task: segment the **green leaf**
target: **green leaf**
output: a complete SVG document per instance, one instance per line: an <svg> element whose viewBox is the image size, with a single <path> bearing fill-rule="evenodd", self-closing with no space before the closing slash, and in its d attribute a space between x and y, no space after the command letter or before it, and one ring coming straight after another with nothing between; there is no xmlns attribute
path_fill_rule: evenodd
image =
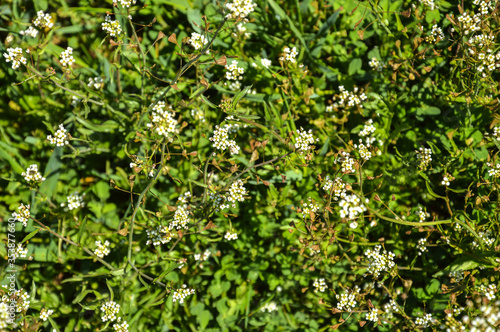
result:
<svg viewBox="0 0 500 332"><path fill-rule="evenodd" d="M350 75L353 75L357 73L361 68L362 66L362 60L359 58L353 58L349 64L348 70L348 74Z"/></svg>
<svg viewBox="0 0 500 332"><path fill-rule="evenodd" d="M443 196L441 196L435 193L430 186L429 182L425 181L426 185L428 191L430 195L436 198L447 199Z"/></svg>
<svg viewBox="0 0 500 332"><path fill-rule="evenodd" d="M456 193L463 193L468 191L468 189L454 189L450 187L448 187L448 191L449 190Z"/></svg>
<svg viewBox="0 0 500 332"><path fill-rule="evenodd" d="M76 243L79 245L84 232L86 229L87 216L85 216L79 228L78 235Z"/></svg>
<svg viewBox="0 0 500 332"><path fill-rule="evenodd" d="M331 15L330 15L326 21L321 27L314 37L314 38L311 39L317 39L323 35L326 32L334 25L338 18L340 13L340 9L336 11Z"/></svg>
<svg viewBox="0 0 500 332"><path fill-rule="evenodd" d="M154 282L156 282L160 280L165 276L169 274L169 273L175 269L180 267L183 264L172 264L169 268L164 270L158 277L154 279Z"/></svg>
<svg viewBox="0 0 500 332"><path fill-rule="evenodd" d="M397 23L397 29L398 31L402 31L404 28L404 27L399 16L399 13L395 13L395 15Z"/></svg>
<svg viewBox="0 0 500 332"><path fill-rule="evenodd" d="M200 330L205 330L208 325L208 324L213 317L209 310L203 310L197 317L197 319L200 325Z"/></svg>
<svg viewBox="0 0 500 332"><path fill-rule="evenodd" d="M106 280L106 283L108 287L110 295L110 300L113 300L114 298L114 294L111 284L110 286L110 282L107 278Z"/></svg>
<svg viewBox="0 0 500 332"><path fill-rule="evenodd" d="M111 132L115 129L119 127L118 123L112 120L108 120L103 123L103 124L99 125L85 119L83 119L77 116L76 119L79 122L84 126L89 129L93 130L96 132Z"/></svg>
<svg viewBox="0 0 500 332"><path fill-rule="evenodd" d="M245 119L260 119L261 117L257 115L244 114L238 113L232 113L228 112L227 114L232 115Z"/></svg>
<svg viewBox="0 0 500 332"><path fill-rule="evenodd" d="M323 156L327 153L329 149L330 137L326 137L328 138L325 141L325 142L319 152L319 155Z"/></svg>
<svg viewBox="0 0 500 332"><path fill-rule="evenodd" d="M218 108L218 106L209 101L204 95L200 95L200 97L209 107L214 108Z"/></svg>
<svg viewBox="0 0 500 332"><path fill-rule="evenodd" d="M24 243L33 237L39 232L41 228L39 228L25 236L21 242L22 243Z"/></svg>
<svg viewBox="0 0 500 332"><path fill-rule="evenodd" d="M207 188L208 186L205 184L201 182L194 180L189 180L189 182L191 182L201 187Z"/></svg>
<svg viewBox="0 0 500 332"><path fill-rule="evenodd" d="M203 86L199 88L194 91L189 97L190 101L191 100L195 97L199 95L203 96L202 95L202 94L207 88L204 86Z"/></svg>
<svg viewBox="0 0 500 332"><path fill-rule="evenodd" d="M429 283L426 284L426 288L425 289L428 294L432 296L436 294L439 290L441 283L436 279L431 279Z"/></svg>
<svg viewBox="0 0 500 332"><path fill-rule="evenodd" d="M418 117L419 116L423 115L430 116L435 116L440 114L441 112L441 110L439 108L431 106L426 106L422 107L416 109Z"/></svg>
<svg viewBox="0 0 500 332"><path fill-rule="evenodd" d="M1 145L5 144L4 142L0 142L0 157L8 162L12 168L15 173L22 174L25 170L20 165L14 157L12 157L6 150L5 151Z"/></svg>
<svg viewBox="0 0 500 332"><path fill-rule="evenodd" d="M462 256L457 259L452 263L444 269L434 274L433 277L436 278L445 275L449 274L450 272L471 270L476 268L479 266L484 266L485 262L470 256Z"/></svg>
<svg viewBox="0 0 500 332"><path fill-rule="evenodd" d="M234 108L236 108L236 106L241 99L245 96L252 87L252 85L248 86L246 86L243 90L237 93L233 98L232 103Z"/></svg>
<svg viewBox="0 0 500 332"><path fill-rule="evenodd" d="M426 142L431 148L434 154L439 155L442 153L440 149L432 142L430 141L426 141Z"/></svg>
<svg viewBox="0 0 500 332"><path fill-rule="evenodd" d="M40 192L45 195L49 198L52 198L56 192L57 185L61 171L62 164L61 159L63 147L55 147L50 157L43 174L45 174L46 180L42 182L40 188Z"/></svg>

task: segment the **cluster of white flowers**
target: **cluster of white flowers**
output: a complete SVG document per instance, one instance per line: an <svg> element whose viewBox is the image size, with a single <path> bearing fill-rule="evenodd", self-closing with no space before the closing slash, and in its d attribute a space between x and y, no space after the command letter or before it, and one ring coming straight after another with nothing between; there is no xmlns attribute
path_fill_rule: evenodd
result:
<svg viewBox="0 0 500 332"><path fill-rule="evenodd" d="M258 6L251 0L235 0L231 3L226 3L226 7L232 12L228 14L225 17L234 19L235 18L246 18L250 13L254 11L254 8Z"/></svg>
<svg viewBox="0 0 500 332"><path fill-rule="evenodd" d="M195 32L193 32L187 42L191 45L197 50L198 50L204 47L208 42L208 41L205 37L205 36Z"/></svg>
<svg viewBox="0 0 500 332"><path fill-rule="evenodd" d="M436 321L432 316L431 312L427 314L425 314L424 317L420 317L416 318L415 323L419 328L426 328L435 323Z"/></svg>
<svg viewBox="0 0 500 332"><path fill-rule="evenodd" d="M235 134L239 129L239 124L226 124L221 127L217 126L212 137L208 139L213 143L213 147L219 150L226 151L224 150L229 149L231 155L238 154L240 150L240 148L236 142L236 141L229 139L229 134ZM230 119L229 116L226 121Z"/></svg>
<svg viewBox="0 0 500 332"><path fill-rule="evenodd" d="M95 244L97 247L97 248L94 252L94 254L98 257L102 259L110 253L109 245L110 245L109 241L106 240L103 245L101 242L102 241L96 241Z"/></svg>
<svg viewBox="0 0 500 332"><path fill-rule="evenodd" d="M357 287L354 291L349 291L345 292L340 295L336 293L336 299L338 300L337 307L338 310L344 310L349 312L353 309L354 309L357 303L358 302L354 299L356 298L356 293L360 293Z"/></svg>
<svg viewBox="0 0 500 332"><path fill-rule="evenodd" d="M478 234L482 241L485 247L489 248L490 247L491 247L496 240L496 238L495 237L491 237L492 234L490 230L489 230L485 232L479 232ZM479 246L479 244L475 241L472 242L472 247L475 248Z"/></svg>
<svg viewBox="0 0 500 332"><path fill-rule="evenodd" d="M357 228L358 224L354 219L358 218L358 216L364 213L368 209L364 205L359 197L354 194L350 194L352 195L347 195L338 203L341 208L340 214L341 218L346 218L350 220L354 220L350 223L350 228ZM366 198L365 203L369 202L368 198Z"/></svg>
<svg viewBox="0 0 500 332"><path fill-rule="evenodd" d="M478 311L483 315L476 316L471 320L468 316L464 316L461 320L465 323L470 323L470 332L498 332L498 327L500 324L500 301L496 301L495 303L490 303L490 305L481 306Z"/></svg>
<svg viewBox="0 0 500 332"><path fill-rule="evenodd" d="M339 101L333 103L333 107L338 108L345 108L359 106L357 107L363 108L362 102L368 98L364 92L358 93L359 91L358 87L354 87L352 92L345 89L344 86L339 86L340 93L338 97ZM336 99L334 97L334 102Z"/></svg>
<svg viewBox="0 0 500 332"><path fill-rule="evenodd" d="M68 66L68 67L75 63L75 59L73 57L72 52L73 54L73 50L71 47L67 47L67 49L61 53L60 58L61 65L64 67Z"/></svg>
<svg viewBox="0 0 500 332"><path fill-rule="evenodd" d="M375 57L371 57L373 58L368 62L368 65L374 70L380 72L382 72L383 68L385 68L386 64L383 62L379 60Z"/></svg>
<svg viewBox="0 0 500 332"><path fill-rule="evenodd" d="M8 326L8 320L10 319L9 314L9 308L8 306L6 297L4 298L6 299L0 302L0 329L6 329Z"/></svg>
<svg viewBox="0 0 500 332"><path fill-rule="evenodd" d="M418 208L417 214L419 218L419 222L425 222L427 218L431 217L430 216L430 214L424 210L420 205Z"/></svg>
<svg viewBox="0 0 500 332"><path fill-rule="evenodd" d="M380 245L376 245L373 250L367 249L364 254L368 261L368 266L367 271L372 274L376 279L380 274L380 273L384 271L388 271L395 267L395 264L393 260L395 256L395 254L389 251L384 250L381 252L382 247Z"/></svg>
<svg viewBox="0 0 500 332"><path fill-rule="evenodd" d="M284 47L283 50L282 56L278 59L283 62L284 61L294 63L296 63L296 57L298 54L296 47L291 48L291 49L288 47Z"/></svg>
<svg viewBox="0 0 500 332"><path fill-rule="evenodd" d="M18 48L9 48L8 47L7 52L2 55L6 58L6 62L12 62L12 69L16 69L19 68L21 63L25 64L26 66L27 61L25 57L23 56L23 52L22 48L16 47Z"/></svg>
<svg viewBox="0 0 500 332"><path fill-rule="evenodd" d="M195 293L195 290L193 289L187 288L187 286L185 283L182 287L182 288L175 290L173 297L173 302L179 301L180 305L184 303L184 299L188 296Z"/></svg>
<svg viewBox="0 0 500 332"><path fill-rule="evenodd" d="M27 258L28 250L26 247L25 249L21 243L18 243L18 244L14 252L15 253L11 253L11 258L15 260L20 257L23 258Z"/></svg>
<svg viewBox="0 0 500 332"><path fill-rule="evenodd" d="M359 144L354 144L354 149L355 147L363 160L367 161L372 157L372 153L368 150L368 147L370 147L370 145L366 146L361 142L363 142L362 139L359 139Z"/></svg>
<svg viewBox="0 0 500 332"><path fill-rule="evenodd" d="M129 330L129 324L125 321L121 322L121 317L118 317L117 322L113 326L114 331L117 332L128 332Z"/></svg>
<svg viewBox="0 0 500 332"><path fill-rule="evenodd" d="M368 140L365 142L369 145L371 145L375 139L374 137L369 137L376 131L376 127L373 124L373 120L371 119L369 119L364 125L363 129L360 131L358 135L361 137L366 137L371 139L369 140Z"/></svg>
<svg viewBox="0 0 500 332"><path fill-rule="evenodd" d="M196 110L194 109L192 110L191 111L191 116L196 120L200 121L204 123L206 121L205 118L203 111L200 109Z"/></svg>
<svg viewBox="0 0 500 332"><path fill-rule="evenodd" d="M165 102L159 101L152 109L152 122L147 124L147 128L155 128L156 133L169 139L169 141L173 141L173 134L177 132L176 126L178 125L178 121L173 117L173 111L171 106L166 106Z"/></svg>
<svg viewBox="0 0 500 332"><path fill-rule="evenodd" d="M247 193L242 180L238 179L238 180L231 184L227 198L226 196L227 201L232 202L234 208L236 202L242 202L244 201L244 197Z"/></svg>
<svg viewBox="0 0 500 332"><path fill-rule="evenodd" d="M105 22L102 23L102 30L103 30L110 34L110 36L117 36L121 34L123 32L121 27L118 21L116 20L112 21L110 15L106 15Z"/></svg>
<svg viewBox="0 0 500 332"><path fill-rule="evenodd" d="M113 0L113 3L116 5L119 1L122 7L124 7L128 8L132 5L135 5L137 1L138 0Z"/></svg>
<svg viewBox="0 0 500 332"><path fill-rule="evenodd" d="M327 174L325 183L322 189L330 193L333 189L334 200L338 200L340 198L345 198L346 194L346 183L342 181L342 179L338 177L337 176L333 182Z"/></svg>
<svg viewBox="0 0 500 332"><path fill-rule="evenodd" d="M444 176L442 181L441 184L441 185L448 186L450 185L450 178L448 176Z"/></svg>
<svg viewBox="0 0 500 332"><path fill-rule="evenodd" d="M23 224L24 227L27 227L27 223L30 217L30 205L24 205L22 202L17 209L19 211L17 212L13 212L11 217L15 219L14 220L19 222Z"/></svg>
<svg viewBox="0 0 500 332"><path fill-rule="evenodd" d="M467 11L466 11L459 16L458 17L458 21L461 23L464 34L467 35L470 33L480 30L480 26L481 20L480 14L476 14L472 16L471 17Z"/></svg>
<svg viewBox="0 0 500 332"><path fill-rule="evenodd" d="M267 303L262 307L261 307L260 311L263 312L267 311L268 313L273 312L278 310L278 308L275 302L273 301Z"/></svg>
<svg viewBox="0 0 500 332"><path fill-rule="evenodd" d="M67 196L67 206L70 211L71 210L77 209L81 208L85 206L84 200L85 194L79 195L78 192L75 192ZM66 203L61 203L61 207L62 207L66 206Z"/></svg>
<svg viewBox="0 0 500 332"><path fill-rule="evenodd" d="M22 175L26 181L30 183L31 184L38 182L46 181L45 180L46 178L41 175L38 170L38 165L34 164L32 164L27 168L26 172L23 172Z"/></svg>
<svg viewBox="0 0 500 332"><path fill-rule="evenodd" d="M243 78L242 74L243 75L245 70L241 67L238 67L238 61L234 60L229 64L225 65L226 71L226 76L225 74L226 79L231 80L242 80Z"/></svg>
<svg viewBox="0 0 500 332"><path fill-rule="evenodd" d="M500 126L494 128L493 137L495 137L495 139L500 140Z"/></svg>
<svg viewBox="0 0 500 332"><path fill-rule="evenodd" d="M483 15L488 15L490 11L494 11L497 1L498 0L474 0L473 3L475 5L479 5L479 10L482 16Z"/></svg>
<svg viewBox="0 0 500 332"><path fill-rule="evenodd" d="M324 278L315 279L313 285L315 288L314 292L325 292L326 288L327 290L327 284L326 286L325 280Z"/></svg>
<svg viewBox="0 0 500 332"><path fill-rule="evenodd" d="M187 204L189 200L192 196L192 195L190 191L186 191L185 193L180 195L178 198L178 202L185 203L183 204Z"/></svg>
<svg viewBox="0 0 500 332"><path fill-rule="evenodd" d="M168 227L168 230L171 231L174 229L180 230L181 229L188 229L188 223L190 222L189 215L187 208L187 205L181 205L179 206L178 206L174 214L173 221L171 221Z"/></svg>
<svg viewBox="0 0 500 332"><path fill-rule="evenodd" d="M354 172L354 168L355 160L354 158L351 158L349 153L345 151L341 151L340 155L334 162L336 165L338 161L339 162L341 163L341 169L342 173L350 173Z"/></svg>
<svg viewBox="0 0 500 332"><path fill-rule="evenodd" d="M495 36L491 35L479 34L481 35L476 35L472 36L469 40L469 44L480 48L487 47L488 47L492 45L494 41L494 37ZM469 53L473 54L475 52L471 49L469 49Z"/></svg>
<svg viewBox="0 0 500 332"><path fill-rule="evenodd" d="M500 67L500 63L497 63L498 60L500 60L500 52L499 52L495 54L494 55L492 50L488 48L485 52L482 52L478 53L477 59L480 61L480 65L477 67L477 71L481 73L482 73L482 77L486 77L490 75L495 69Z"/></svg>
<svg viewBox="0 0 500 332"><path fill-rule="evenodd" d="M54 25L55 24L51 21L52 19L51 15L47 13L46 15L42 10L41 10L37 12L37 16L33 22L33 23L36 27L43 28L52 28Z"/></svg>
<svg viewBox="0 0 500 332"><path fill-rule="evenodd" d="M240 90L242 85L240 81L234 81L230 83L229 86L228 86L231 91L236 91Z"/></svg>
<svg viewBox="0 0 500 332"><path fill-rule="evenodd" d="M464 271L460 270L456 270L458 271L451 271L448 276L451 278L453 278L456 283L457 283L461 282L464 278Z"/></svg>
<svg viewBox="0 0 500 332"><path fill-rule="evenodd" d="M128 165L130 165L130 168L142 168L144 164L144 161L138 158L138 156L134 155L131 156L132 162Z"/></svg>
<svg viewBox="0 0 500 332"><path fill-rule="evenodd" d="M436 44L434 43L438 43L440 41L444 40L444 36L445 37L441 28L436 25L435 24L432 28L430 36L428 36L425 38L426 42Z"/></svg>
<svg viewBox="0 0 500 332"><path fill-rule="evenodd" d="M371 308L369 312L366 315L366 320L369 321L376 323L378 322L378 310L375 308Z"/></svg>
<svg viewBox="0 0 500 332"><path fill-rule="evenodd" d="M427 239L425 238L420 238L416 247L418 251L418 253L419 257L423 253L429 250L427 248L426 246L427 244Z"/></svg>
<svg viewBox="0 0 500 332"><path fill-rule="evenodd" d="M206 249L203 254L198 254L200 253L194 254L194 257L196 261L201 261L201 262L205 261L209 258L211 254L210 250Z"/></svg>
<svg viewBox="0 0 500 332"><path fill-rule="evenodd" d="M237 240L238 238L238 237L236 232L227 231L224 236L225 240L229 241L233 240Z"/></svg>
<svg viewBox="0 0 500 332"><path fill-rule="evenodd" d="M432 150L429 148L420 147L419 150L416 150L417 158L420 159L420 168L423 169L427 168L427 166L431 163L432 159Z"/></svg>
<svg viewBox="0 0 500 332"><path fill-rule="evenodd" d="M39 316L41 320L46 321L49 317L49 316L53 314L53 310L52 309L46 310L44 307L40 312L40 316Z"/></svg>
<svg viewBox="0 0 500 332"><path fill-rule="evenodd" d="M70 144L69 143L70 136L66 129L65 129L63 124L59 124L59 128L55 133L53 138L52 134L47 136L47 140L49 140L50 144L55 145L59 147Z"/></svg>
<svg viewBox="0 0 500 332"><path fill-rule="evenodd" d="M299 153L307 152L313 149L314 143L320 140L318 138L314 139L314 137L312 133L312 130L306 131L301 127L302 128L296 130L297 135L295 139L296 140L295 144L295 148L299 150L301 152Z"/></svg>
<svg viewBox="0 0 500 332"><path fill-rule="evenodd" d="M419 3L423 4L423 5L428 7L432 10L439 7L434 3L434 0L419 0Z"/></svg>
<svg viewBox="0 0 500 332"><path fill-rule="evenodd" d="M17 307L16 312L26 311L29 309L30 303L30 295L23 289L19 289L21 290L17 290L14 292L14 296L22 301L21 305Z"/></svg>
<svg viewBox="0 0 500 332"><path fill-rule="evenodd" d="M113 301L109 301L104 303L101 307L102 315L102 321L104 322L108 321L112 322L116 320L120 309L120 305Z"/></svg>
<svg viewBox="0 0 500 332"><path fill-rule="evenodd" d="M313 201L311 197L309 197L306 202L303 202L302 205L302 214L303 218L311 217L310 216L311 212L315 214L319 211L320 207L318 204Z"/></svg>
<svg viewBox="0 0 500 332"><path fill-rule="evenodd" d="M226 196L221 195L217 193L211 192L209 192L209 199L214 202L213 203L215 208L215 212L218 212L223 210L229 208L229 204L226 204Z"/></svg>
<svg viewBox="0 0 500 332"><path fill-rule="evenodd" d="M169 231L167 227L165 226L159 226L155 229L150 230L146 230L147 235L148 239L146 243L146 245L148 245L152 244L155 246L159 246L160 244L164 244L169 242L172 240L173 236Z"/></svg>
<svg viewBox="0 0 500 332"><path fill-rule="evenodd" d="M488 175L493 178L496 178L500 177L500 163L497 163L494 167L491 163L487 163L487 166L491 168L488 171Z"/></svg>
<svg viewBox="0 0 500 332"><path fill-rule="evenodd" d="M489 284L488 286L482 285L480 285L479 290L480 293L484 296L490 301L494 300L496 298L497 286L494 284Z"/></svg>
<svg viewBox="0 0 500 332"><path fill-rule="evenodd" d="M389 302L385 303L383 306L384 312L384 316L386 319L390 319L394 317L393 314L395 312L399 312L399 310L397 304L394 299L390 299Z"/></svg>
<svg viewBox="0 0 500 332"><path fill-rule="evenodd" d="M89 87L93 87L98 90L102 88L104 85L104 81L102 77L96 77L94 78L90 78L89 77L87 86Z"/></svg>
<svg viewBox="0 0 500 332"><path fill-rule="evenodd" d="M249 33L243 23L240 23L236 25L236 27L238 34L243 36L245 39L250 37L250 31Z"/></svg>
<svg viewBox="0 0 500 332"><path fill-rule="evenodd" d="M36 38L38 35L39 31L33 27L31 26L30 26L25 30L23 30L19 32L21 35L30 36L28 37Z"/></svg>
<svg viewBox="0 0 500 332"><path fill-rule="evenodd" d="M263 67L268 68L271 66L272 62L272 61L266 58L262 58L264 59L261 59L261 63Z"/></svg>

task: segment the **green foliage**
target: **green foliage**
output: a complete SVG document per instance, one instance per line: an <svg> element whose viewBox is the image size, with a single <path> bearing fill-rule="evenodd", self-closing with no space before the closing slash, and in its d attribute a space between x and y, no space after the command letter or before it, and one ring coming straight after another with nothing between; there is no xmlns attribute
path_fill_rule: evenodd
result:
<svg viewBox="0 0 500 332"><path fill-rule="evenodd" d="M16 328L0 315L0 329L28 331L119 331L125 320L131 331L322 331L332 329L394 331L469 327L489 315L498 315L500 304L494 300L499 281L499 144L498 85L500 57L496 51L499 22L496 1L486 2L487 13L478 14L481 6L467 3L464 8L445 1L285 1L257 1L246 18L235 18L227 4L197 0L140 1L128 7L108 1L11 1L2 3L0 80L7 82L0 91L0 214L2 218L2 303L17 303ZM53 27L34 27L39 34L34 38L23 32L35 24L38 10L50 14ZM103 308L113 302L119 305L114 322L107 319ZM74 62L66 66L61 53L72 47ZM462 17L477 15L476 27L467 27ZM488 320L491 328L498 328L499 321ZM16 291L9 288L13 272ZM61 147L52 143L59 136Z"/></svg>

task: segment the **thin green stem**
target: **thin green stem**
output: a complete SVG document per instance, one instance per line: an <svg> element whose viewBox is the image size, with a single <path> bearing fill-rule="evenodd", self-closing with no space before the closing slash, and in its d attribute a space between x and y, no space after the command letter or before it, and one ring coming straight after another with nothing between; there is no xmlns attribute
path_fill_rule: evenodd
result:
<svg viewBox="0 0 500 332"><path fill-rule="evenodd" d="M145 196L149 191L159 177L162 171L165 157L165 149L166 143L164 138L162 144L160 165L153 178L145 189L141 193L137 199L135 208L132 214L130 223L129 228L129 240L127 257L129 262L132 261L132 246L133 242L134 224L137 213L141 205L141 202ZM125 265L124 272L127 266Z"/></svg>

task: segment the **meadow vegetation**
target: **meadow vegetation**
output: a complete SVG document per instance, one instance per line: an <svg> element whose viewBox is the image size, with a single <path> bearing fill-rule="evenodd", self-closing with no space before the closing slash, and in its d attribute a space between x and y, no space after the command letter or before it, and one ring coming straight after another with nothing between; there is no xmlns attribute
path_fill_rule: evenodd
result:
<svg viewBox="0 0 500 332"><path fill-rule="evenodd" d="M495 0L454 1L426 0L343 0L190 0L49 0L31 1L7 0L0 3L0 81L0 211L1 245L0 330L33 331L379 331L500 331L500 247L499 234L500 189L499 42L500 4ZM11 322L10 305L16 308Z"/></svg>

